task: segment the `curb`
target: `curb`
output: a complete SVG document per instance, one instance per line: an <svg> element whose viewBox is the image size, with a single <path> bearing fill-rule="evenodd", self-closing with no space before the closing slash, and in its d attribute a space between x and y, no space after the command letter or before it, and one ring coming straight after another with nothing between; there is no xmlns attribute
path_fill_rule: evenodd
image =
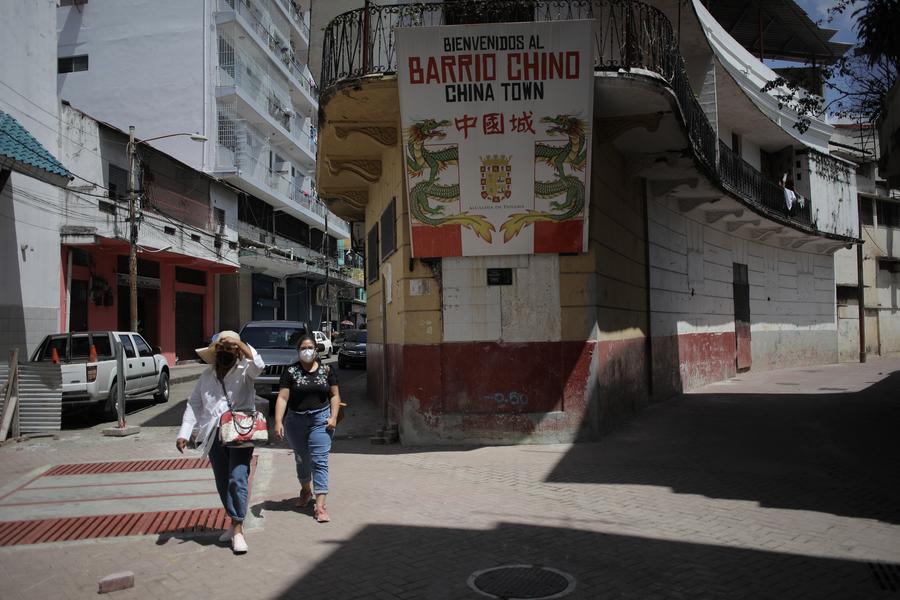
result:
<svg viewBox="0 0 900 600"><path fill-rule="evenodd" d="M197 379L201 374L200 372L191 374L172 375L170 370L170 377L169 381L170 385L183 383L193 381Z"/></svg>

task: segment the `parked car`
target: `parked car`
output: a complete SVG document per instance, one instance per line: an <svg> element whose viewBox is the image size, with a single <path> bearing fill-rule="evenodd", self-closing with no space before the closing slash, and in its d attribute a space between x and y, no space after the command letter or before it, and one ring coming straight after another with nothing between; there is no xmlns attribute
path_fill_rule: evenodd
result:
<svg viewBox="0 0 900 600"><path fill-rule="evenodd" d="M117 414L117 365L114 349L115 340L121 340L124 354L126 398L151 393L157 402L167 402L169 397L169 365L158 347L151 347L139 333L130 332L92 331L53 334L46 336L31 358L31 362L46 362L58 360L61 367L63 406L95 405L103 411L105 418L115 418Z"/></svg>
<svg viewBox="0 0 900 600"><path fill-rule="evenodd" d="M324 350L319 350L320 353L324 352L324 358L330 358L334 351L332 342L324 332L320 331L315 331L314 336L317 347L321 344L324 348Z"/></svg>
<svg viewBox="0 0 900 600"><path fill-rule="evenodd" d="M352 365L357 365L366 366L366 353L367 331L361 330L346 330L344 333L344 339L338 354L338 364L341 369Z"/></svg>
<svg viewBox="0 0 900 600"><path fill-rule="evenodd" d="M271 401L278 395L280 378L287 367L298 360L297 341L310 331L307 323L299 321L253 321L244 325L239 333L241 340L253 347L261 356L266 365L264 372L256 380L256 394ZM316 344L320 352L325 350L324 345Z"/></svg>

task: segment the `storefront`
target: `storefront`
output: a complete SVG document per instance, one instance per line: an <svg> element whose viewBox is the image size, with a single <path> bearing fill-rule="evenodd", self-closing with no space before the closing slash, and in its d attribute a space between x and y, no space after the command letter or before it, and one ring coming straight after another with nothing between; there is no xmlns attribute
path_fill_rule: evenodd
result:
<svg viewBox="0 0 900 600"><path fill-rule="evenodd" d="M159 346L170 363L197 358L193 350L206 344L215 330L215 274L234 272L233 267L168 251L145 251L138 254L137 281L138 332L153 346ZM118 240L103 239L96 244L62 247L61 323L67 330L130 330L128 245Z"/></svg>

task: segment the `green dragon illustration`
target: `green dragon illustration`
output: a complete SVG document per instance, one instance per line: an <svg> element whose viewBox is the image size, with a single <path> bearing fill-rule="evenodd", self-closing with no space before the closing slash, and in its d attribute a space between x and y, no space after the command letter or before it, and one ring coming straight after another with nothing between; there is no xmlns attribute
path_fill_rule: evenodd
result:
<svg viewBox="0 0 900 600"><path fill-rule="evenodd" d="M543 221L559 222L568 220L580 214L585 206L585 190L583 181L578 177L566 173L565 165L569 165L573 170L581 171L585 170L587 159L587 147L584 121L574 116L561 114L554 117L545 117L539 122L550 125L545 131L550 135L562 135L568 137L568 141L563 146L553 146L537 143L535 147L535 160L543 162L554 168L557 178L551 181L535 181L535 196L545 199L550 199L565 195L565 201L552 201L549 208L562 213L533 210L511 215L501 226L504 242L508 242L519 234L524 227L530 224Z"/></svg>
<svg viewBox="0 0 900 600"><path fill-rule="evenodd" d="M430 199L442 203L449 203L459 200L460 191L459 184L443 184L439 182L439 174L450 165L457 164L459 159L457 145L433 151L424 146L427 141L447 137L442 129L451 125L448 120L425 119L414 123L406 131L407 143L406 168L410 178L419 177L428 169L428 178L417 183L410 191L410 209L413 216L418 222L435 227L446 225L457 224L470 229L489 244L492 240L492 232L496 228L483 216L463 212L453 215L443 216L444 206L431 206Z"/></svg>

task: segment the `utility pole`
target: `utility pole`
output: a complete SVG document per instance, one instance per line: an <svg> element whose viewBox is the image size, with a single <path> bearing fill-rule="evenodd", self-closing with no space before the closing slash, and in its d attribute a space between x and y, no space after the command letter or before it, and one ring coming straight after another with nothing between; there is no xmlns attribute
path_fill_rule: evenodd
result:
<svg viewBox="0 0 900 600"><path fill-rule="evenodd" d="M138 332L137 285L137 261L136 252L137 238L136 205L135 160L135 126L129 126L129 135L128 151L129 171L128 183L129 191L129 279L130 313L130 331Z"/></svg>

